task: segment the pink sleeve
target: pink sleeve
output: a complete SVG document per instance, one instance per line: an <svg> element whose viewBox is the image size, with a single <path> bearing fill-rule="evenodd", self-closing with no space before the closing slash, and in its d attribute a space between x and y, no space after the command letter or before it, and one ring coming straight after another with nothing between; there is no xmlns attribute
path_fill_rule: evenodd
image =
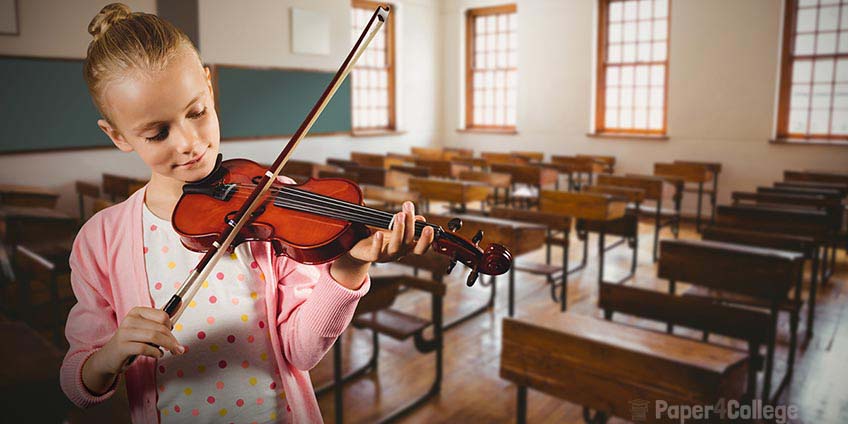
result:
<svg viewBox="0 0 848 424"><path fill-rule="evenodd" d="M70 347L62 363L60 374L60 386L67 396L76 406L86 408L98 404L110 398L114 394L119 378L106 393L98 396L91 393L82 383L82 369L87 359L107 342L117 330L117 323L114 309L108 300L112 298L108 279L99 268L96 262L98 255L102 256L105 249L103 241L98 239L98 219L92 218L80 231L74 243L70 259L71 274L70 279L77 303L70 311L65 330ZM95 243L100 243L100 249L95 248Z"/></svg>
<svg viewBox="0 0 848 424"><path fill-rule="evenodd" d="M314 266L300 264L292 260L280 258L277 261L278 295L280 313L276 324L279 332L283 353L289 362L298 369L306 371L314 367L323 357L351 321L359 299L366 294L370 286L370 277L367 276L360 288L356 290L347 289L334 280L330 273L330 264Z"/></svg>

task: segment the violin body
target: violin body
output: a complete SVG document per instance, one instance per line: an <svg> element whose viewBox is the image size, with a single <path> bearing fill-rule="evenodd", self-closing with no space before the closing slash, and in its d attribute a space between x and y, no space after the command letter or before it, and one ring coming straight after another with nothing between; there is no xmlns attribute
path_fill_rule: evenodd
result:
<svg viewBox="0 0 848 424"><path fill-rule="evenodd" d="M300 263L309 264L320 264L334 260L349 250L360 240L369 236L372 232L366 226L358 223L321 216L311 213L277 207L274 203L274 188L290 187L359 205L363 203L362 192L356 184L348 180L331 178L318 180L312 179L303 184L287 184L275 181L273 189L266 194L262 205L239 233L233 243L234 246L247 241L270 241L277 255L284 255ZM172 219L173 227L181 237L181 241L188 249L198 252L204 252L210 249L247 198L239 194L252 189L255 184L265 173L267 169L252 161L241 158L220 162L220 168L214 181L207 179L200 183L188 184L175 209ZM229 193L229 198L221 194L221 187L228 187L236 184L235 193Z"/></svg>

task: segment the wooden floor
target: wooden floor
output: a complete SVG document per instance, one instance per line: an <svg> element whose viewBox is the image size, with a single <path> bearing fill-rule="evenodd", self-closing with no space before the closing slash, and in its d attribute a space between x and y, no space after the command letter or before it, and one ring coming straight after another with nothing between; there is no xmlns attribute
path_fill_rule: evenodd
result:
<svg viewBox="0 0 848 424"><path fill-rule="evenodd" d="M515 412L515 387L499 377L501 321L507 312L506 278L500 278L496 308L445 333L444 378L440 395L400 420L406 423L513 422ZM821 290L817 310L816 333L810 344L799 351L795 376L781 403L798 404L803 423L848 423L848 371L848 272L848 259L840 252L837 271L830 283ZM382 336L378 371L346 385L344 390L345 408L344 414L346 423L367 423L376 421L407 401L423 393L429 388L433 375L434 354L421 355L414 349L412 341L400 342ZM549 288L543 278L518 272L516 279L517 316L542 315L554 322L561 316L557 305L551 301ZM600 317L596 304L597 254L596 237L591 236L589 265L585 270L571 275L569 281L569 313ZM579 406L530 390L528 421L532 423L582 423L582 410ZM445 321L488 301L489 290L479 286L465 288L463 271L458 266L449 280L445 304ZM655 279L656 267L651 262L652 225L642 224L638 267L635 280L627 283L666 290L666 283ZM127 421L125 399L117 395L113 400L88 411L74 411L72 422L122 422ZM350 329L342 336L346 347L345 367L357 366L368 360L371 350L370 332ZM626 273L630 264L630 251L622 245L608 253L605 277L611 281ZM429 316L429 296L408 291L400 296L394 307L425 317ZM775 382L782 378L788 342L788 318L781 316ZM331 380L332 351L311 374L315 387ZM332 391L318 398L325 422L334 423L333 395ZM387 275L408 270L393 264L383 264L375 268L374 275ZM574 238L570 258L572 266L578 262L583 249ZM539 250L519 259L544 262L544 250ZM684 225L681 238L698 238L691 228ZM616 321L650 327L643 322L634 322L616 316ZM799 337L803 340L805 324L802 318ZM560 257L560 251L555 247L553 258ZM670 231L664 231L661 237L671 237ZM687 335L684 330L675 334ZM624 422L613 418L610 422ZM663 324L652 328L663 329Z"/></svg>
<svg viewBox="0 0 848 424"><path fill-rule="evenodd" d="M507 313L507 278L500 278L496 308L446 332L445 337L444 377L440 396L400 420L405 423L502 422L514 421L516 387L499 377L501 321ZM812 423L848 423L848 388L846 367L848 357L848 260L840 251L837 270L830 283L821 290L817 310L816 333L808 346L800 346L794 379L782 397L781 403L798 405L801 417L797 422ZM374 422L428 389L433 375L434 354L420 355L410 341L400 342L382 336L379 371L345 385L345 423ZM561 313L550 297L549 288L542 277L519 272L516 277L517 317L533 315L549 317L554 323ZM597 238L590 238L589 266L585 270L571 275L569 281L569 313L601 317L596 305L597 288ZM528 421L535 423L582 423L582 407L530 390L528 401ZM455 270L449 281L445 305L446 321L488 300L489 291L478 285L472 288L465 287L462 273ZM640 228L639 263L635 279L626 283L666 290L666 283L655 278L656 272L650 253L653 228L644 223ZM346 346L345 367L356 366L367 361L371 351L370 332L352 329L342 335ZM630 251L623 245L607 253L605 277L608 282L626 274L630 264ZM418 293L408 292L401 295L394 307L424 317L429 317L429 297ZM788 316L781 316L775 376L776 383L782 378L788 349ZM316 387L332 379L332 354L328 355L311 374ZM318 399L326 423L334 422L333 394L329 392ZM390 274L406 270L393 264L377 266L374 275ZM577 241L573 240L570 259L572 266L578 262L583 251ZM647 323L616 317L616 321L664 330L664 325ZM520 258L524 260L544 261L544 249ZM684 225L680 238L698 238L692 229ZM802 318L798 339L804 340L805 322ZM711 341L733 344L725 339L713 337ZM671 237L670 231L664 231L661 237ZM555 248L553 258L559 257L560 251ZM687 335L687 331L678 330L676 334ZM615 418L609 422L626 422Z"/></svg>

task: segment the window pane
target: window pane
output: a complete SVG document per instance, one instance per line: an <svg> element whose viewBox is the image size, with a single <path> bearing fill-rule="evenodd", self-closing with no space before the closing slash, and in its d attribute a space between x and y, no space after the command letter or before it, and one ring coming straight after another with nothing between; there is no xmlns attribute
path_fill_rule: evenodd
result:
<svg viewBox="0 0 848 424"><path fill-rule="evenodd" d="M615 45L610 45L608 53L608 61L615 63L621 62L622 56L621 47L620 43Z"/></svg>
<svg viewBox="0 0 848 424"><path fill-rule="evenodd" d="M824 60L818 60L815 62L814 81L820 83L831 82L833 77L833 73L834 61L829 59Z"/></svg>
<svg viewBox="0 0 848 424"><path fill-rule="evenodd" d="M618 85L620 76L620 72L618 67L608 67L606 71L606 84L608 88Z"/></svg>
<svg viewBox="0 0 848 424"><path fill-rule="evenodd" d="M640 43L638 46L637 60L643 62L651 60L651 44L647 43Z"/></svg>
<svg viewBox="0 0 848 424"><path fill-rule="evenodd" d="M606 128L618 128L618 113L617 109L613 109L607 108L604 115L605 119L605 123L604 124Z"/></svg>
<svg viewBox="0 0 848 424"><path fill-rule="evenodd" d="M668 16L668 5L667 0L655 0L654 9L654 18L664 18Z"/></svg>
<svg viewBox="0 0 848 424"><path fill-rule="evenodd" d="M801 109L806 110L809 108L810 96L810 87L807 85L797 85L792 88L790 103L790 107L794 109Z"/></svg>
<svg viewBox="0 0 848 424"><path fill-rule="evenodd" d="M662 40L666 39L667 35L667 22L664 20L653 20L653 38L656 40Z"/></svg>
<svg viewBox="0 0 848 424"><path fill-rule="evenodd" d="M809 61L795 61L793 68L793 76L792 78L793 82L807 82L811 81L812 63Z"/></svg>
<svg viewBox="0 0 848 424"><path fill-rule="evenodd" d="M816 54L831 54L836 52L836 33L823 33L818 35L816 50Z"/></svg>
<svg viewBox="0 0 848 424"><path fill-rule="evenodd" d="M842 135L848 135L848 109L833 110L832 123L831 134Z"/></svg>
<svg viewBox="0 0 848 424"><path fill-rule="evenodd" d="M829 129L828 121L829 117L829 110L825 109L812 109L810 115L810 120L809 125L811 134L827 134Z"/></svg>
<svg viewBox="0 0 848 424"><path fill-rule="evenodd" d="M623 42L635 42L637 34L637 24L634 22L626 22L623 27Z"/></svg>
<svg viewBox="0 0 848 424"><path fill-rule="evenodd" d="M810 32L815 31L816 17L816 9L802 9L798 11L796 27L796 32Z"/></svg>
<svg viewBox="0 0 848 424"><path fill-rule="evenodd" d="M609 21L614 22L621 21L623 12L623 4L620 2L611 2L609 7Z"/></svg>
<svg viewBox="0 0 848 424"><path fill-rule="evenodd" d="M848 82L848 59L841 59L837 61L836 81Z"/></svg>
<svg viewBox="0 0 848 424"><path fill-rule="evenodd" d="M654 65L656 66L652 66L651 73L651 84L655 86L665 86L665 70L664 66L658 65Z"/></svg>
<svg viewBox="0 0 848 424"><path fill-rule="evenodd" d="M651 39L652 35L651 21L640 21L638 28L638 41L647 41Z"/></svg>
<svg viewBox="0 0 848 424"><path fill-rule="evenodd" d="M624 3L624 20L637 20L637 5L635 1L628 1Z"/></svg>
<svg viewBox="0 0 848 424"><path fill-rule="evenodd" d="M818 19L818 27L819 31L827 31L836 30L838 26L839 6L835 7L823 7L819 10Z"/></svg>
<svg viewBox="0 0 848 424"><path fill-rule="evenodd" d="M662 129L663 110L659 109L650 109L650 121L649 125L650 129L655 130Z"/></svg>
<svg viewBox="0 0 848 424"><path fill-rule="evenodd" d="M848 84L837 84L835 85L833 105L834 109L848 109Z"/></svg>
<svg viewBox="0 0 848 424"><path fill-rule="evenodd" d="M636 51L635 44L631 43L628 43L623 45L623 53L622 62L631 62L635 61L636 57Z"/></svg>
<svg viewBox="0 0 848 424"><path fill-rule="evenodd" d="M636 86L648 86L648 78L649 70L648 66L636 66L635 81Z"/></svg>
<svg viewBox="0 0 848 424"><path fill-rule="evenodd" d="M815 35L809 34L807 35L797 35L795 43L795 55L809 55L813 53L813 49L815 40Z"/></svg>
<svg viewBox="0 0 848 424"><path fill-rule="evenodd" d="M790 109L789 128L789 132L796 134L806 134L807 120L808 116L807 109Z"/></svg>
<svg viewBox="0 0 848 424"><path fill-rule="evenodd" d="M831 102L831 84L813 84L813 95L811 105L812 109L829 109Z"/></svg>
<svg viewBox="0 0 848 424"><path fill-rule="evenodd" d="M653 45L653 60L658 61L666 61L666 42L655 42Z"/></svg>
<svg viewBox="0 0 848 424"><path fill-rule="evenodd" d="M609 107L617 107L619 104L619 90L616 88L608 88L606 92L606 105Z"/></svg>
<svg viewBox="0 0 848 424"><path fill-rule="evenodd" d="M622 24L610 24L608 32L609 43L618 43L622 42L623 38L622 29Z"/></svg>
<svg viewBox="0 0 848 424"><path fill-rule="evenodd" d="M634 121L633 126L636 128L640 128L642 129L647 128L647 109L637 109L634 113Z"/></svg>

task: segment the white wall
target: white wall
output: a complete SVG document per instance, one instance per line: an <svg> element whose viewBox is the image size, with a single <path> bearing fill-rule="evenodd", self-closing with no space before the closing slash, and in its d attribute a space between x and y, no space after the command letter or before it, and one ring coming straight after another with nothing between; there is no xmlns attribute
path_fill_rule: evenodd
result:
<svg viewBox="0 0 848 424"><path fill-rule="evenodd" d="M652 173L653 163L682 159L722 162L724 166L719 183L720 203L727 202L732 190L747 190L781 179L783 169L810 169L848 170L848 147L773 145L768 140L773 136L782 18L781 0L671 0L668 112L668 141L620 140L589 138L593 108L596 43L597 0L517 0L519 28L519 90L518 135L499 135L459 133L464 104L460 96L445 96L443 116L445 145L495 151L535 150L553 154L595 153L616 155L616 172ZM464 40L464 11L470 8L507 3L503 1L443 0L441 14L444 56L443 89L445 93L463 93ZM694 201L690 198L683 206L694 211Z"/></svg>
<svg viewBox="0 0 848 424"><path fill-rule="evenodd" d="M247 2L236 2L221 0L200 0L199 17L201 54L204 62L317 69L335 71L350 48L350 2L346 0L258 0ZM410 146L432 145L440 133L440 115L438 111L442 102L438 83L440 65L437 4L428 0L401 0L396 2L397 90L398 135L371 137L336 136L307 138L298 147L294 158L323 162L326 157L348 157L350 151L408 152ZM6 155L0 155L0 184L20 184L44 186L63 192L59 208L76 214L76 199L73 186L75 180L99 182L103 172L149 178L149 170L133 153L125 154L113 148L75 151ZM86 29L91 18L109 1L101 0L28 0L19 2L21 35L16 37L0 36L0 55L16 55L46 57L83 58L90 39ZM331 52L329 56L294 55L290 53L289 11L291 7L321 11L331 17ZM221 143L225 158L242 157L267 161L276 157L288 139L256 141L235 141ZM155 12L155 0L123 0L135 11Z"/></svg>

